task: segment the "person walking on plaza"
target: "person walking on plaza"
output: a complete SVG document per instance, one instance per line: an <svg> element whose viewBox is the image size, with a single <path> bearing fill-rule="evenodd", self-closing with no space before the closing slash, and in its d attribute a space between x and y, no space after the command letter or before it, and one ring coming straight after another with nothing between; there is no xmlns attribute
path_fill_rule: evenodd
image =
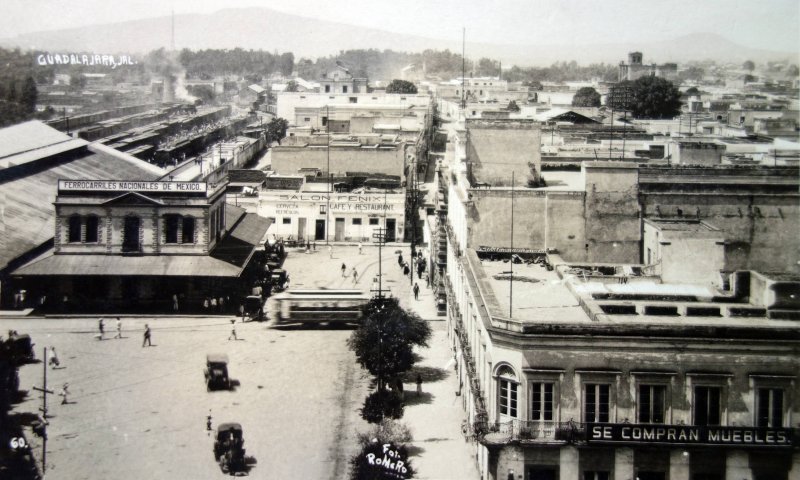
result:
<svg viewBox="0 0 800 480"><path fill-rule="evenodd" d="M68 383L64 383L58 395L62 396L62 400L61 404L67 404L68 402L68 389L69 385Z"/></svg>
<svg viewBox="0 0 800 480"><path fill-rule="evenodd" d="M50 352L49 365L54 369L59 366L60 366L60 362L57 355L55 347L51 347Z"/></svg>
<svg viewBox="0 0 800 480"><path fill-rule="evenodd" d="M333 258L332 247L333 246L328 245L329 258L331 259Z"/></svg>
<svg viewBox="0 0 800 480"><path fill-rule="evenodd" d="M352 272L353 284L354 286L357 282L358 274L356 267L353 267Z"/></svg>
<svg viewBox="0 0 800 480"><path fill-rule="evenodd" d="M358 248L358 254L361 255L362 253L363 244L360 242L359 241Z"/></svg>
<svg viewBox="0 0 800 480"><path fill-rule="evenodd" d="M229 342L232 338L234 340L238 340L235 327L235 323L236 319L235 318L231 320L232 328L231 333L228 338Z"/></svg>
<svg viewBox="0 0 800 480"><path fill-rule="evenodd" d="M414 296L415 300L419 300L418 299L420 288L418 284L419 283L415 283L413 289Z"/></svg>
<svg viewBox="0 0 800 480"><path fill-rule="evenodd" d="M99 333L98 339L101 340L103 339L104 333L104 318L100 317L98 325Z"/></svg>
<svg viewBox="0 0 800 480"><path fill-rule="evenodd" d="M121 339L122 337L122 326L121 321L119 317L117 317L116 320L116 330L117 332L114 338L117 339Z"/></svg>
<svg viewBox="0 0 800 480"><path fill-rule="evenodd" d="M420 396L422 392L422 378L420 374L418 374L416 380L417 392L417 396Z"/></svg>
<svg viewBox="0 0 800 480"><path fill-rule="evenodd" d="M342 263L341 267L342 277L345 278L346 276L346 264L344 263Z"/></svg>
<svg viewBox="0 0 800 480"><path fill-rule="evenodd" d="M148 324L145 324L145 328L142 347L144 347L146 343L147 345L148 346L152 346L151 341L151 331Z"/></svg>

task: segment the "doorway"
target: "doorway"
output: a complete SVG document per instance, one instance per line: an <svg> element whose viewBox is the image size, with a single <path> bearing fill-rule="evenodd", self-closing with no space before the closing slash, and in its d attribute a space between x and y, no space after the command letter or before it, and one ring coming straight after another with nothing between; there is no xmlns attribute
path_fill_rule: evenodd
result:
<svg viewBox="0 0 800 480"><path fill-rule="evenodd" d="M335 218L335 236L334 241L343 241L345 232L345 218Z"/></svg>
<svg viewBox="0 0 800 480"><path fill-rule="evenodd" d="M396 219L386 219L386 233L385 242L396 242Z"/></svg>
<svg viewBox="0 0 800 480"><path fill-rule="evenodd" d="M325 220L316 220L315 225L315 240L325 240Z"/></svg>
<svg viewBox="0 0 800 480"><path fill-rule="evenodd" d="M140 251L140 221L139 217L133 216L127 216L124 220L124 229L122 251L125 252L136 252Z"/></svg>
<svg viewBox="0 0 800 480"><path fill-rule="evenodd" d="M297 219L299 224L298 227L298 240L302 242L303 241L305 240L306 228L306 223L307 219L305 217L301 217Z"/></svg>

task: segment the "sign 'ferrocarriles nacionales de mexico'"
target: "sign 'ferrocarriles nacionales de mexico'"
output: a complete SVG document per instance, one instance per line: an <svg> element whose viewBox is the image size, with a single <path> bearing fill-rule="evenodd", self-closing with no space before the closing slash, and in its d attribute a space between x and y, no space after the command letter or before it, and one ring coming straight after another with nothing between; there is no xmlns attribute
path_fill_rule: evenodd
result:
<svg viewBox="0 0 800 480"><path fill-rule="evenodd" d="M174 181L170 182L152 181L121 181L99 180L58 180L58 192L140 192L163 193L207 193L207 184L204 182L186 182Z"/></svg>

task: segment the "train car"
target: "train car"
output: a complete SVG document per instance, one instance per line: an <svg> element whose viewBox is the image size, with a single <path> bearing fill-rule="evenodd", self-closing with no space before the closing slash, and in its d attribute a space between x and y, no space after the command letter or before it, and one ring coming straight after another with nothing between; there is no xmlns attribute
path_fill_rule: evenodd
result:
<svg viewBox="0 0 800 480"><path fill-rule="evenodd" d="M275 325L299 323L303 324L338 323L358 323L362 320L364 308L370 299L369 295L359 290L290 290L271 297L268 301L268 319Z"/></svg>

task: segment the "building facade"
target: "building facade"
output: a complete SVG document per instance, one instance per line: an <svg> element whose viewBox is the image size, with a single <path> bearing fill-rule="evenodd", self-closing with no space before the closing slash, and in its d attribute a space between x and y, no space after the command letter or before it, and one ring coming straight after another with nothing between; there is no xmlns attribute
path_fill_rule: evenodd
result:
<svg viewBox="0 0 800 480"><path fill-rule="evenodd" d="M676 63L667 63L659 65L655 64L648 65L643 63L643 56L641 52L631 52L628 56L628 63L620 62L618 77L619 81L631 81L644 76L658 76L674 82L678 77L678 68Z"/></svg>

